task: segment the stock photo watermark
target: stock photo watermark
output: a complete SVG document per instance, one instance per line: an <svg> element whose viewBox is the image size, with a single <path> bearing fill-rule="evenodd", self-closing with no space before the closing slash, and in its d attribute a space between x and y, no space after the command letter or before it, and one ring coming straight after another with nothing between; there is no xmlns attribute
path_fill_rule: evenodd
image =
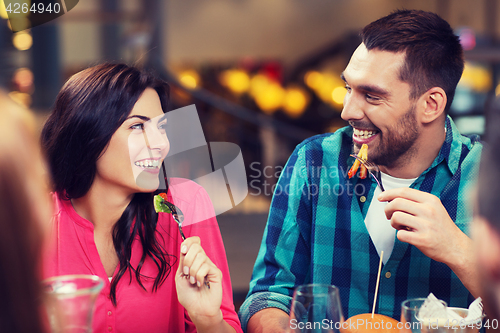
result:
<svg viewBox="0 0 500 333"><path fill-rule="evenodd" d="M51 21L65 14L75 7L78 4L79 0L1 0L5 6L0 9L6 12L12 32L16 33Z"/></svg>
<svg viewBox="0 0 500 333"><path fill-rule="evenodd" d="M360 183L354 184L348 181L344 183L334 183L333 185L327 182L319 182L319 179L329 179L348 178L347 174L349 170L333 166L328 167L324 166L316 166L311 164L307 164L297 169L291 166L264 166L259 162L252 162L249 166L251 171L249 175L249 195L254 196L268 196L286 194L284 195L299 194L310 198L318 195L339 196L346 194L350 196L355 195L357 196L366 195L367 189L365 185ZM288 184L283 186L276 182L282 174L290 176L293 172L296 177L300 177L318 180L319 185L315 183L297 189Z"/></svg>

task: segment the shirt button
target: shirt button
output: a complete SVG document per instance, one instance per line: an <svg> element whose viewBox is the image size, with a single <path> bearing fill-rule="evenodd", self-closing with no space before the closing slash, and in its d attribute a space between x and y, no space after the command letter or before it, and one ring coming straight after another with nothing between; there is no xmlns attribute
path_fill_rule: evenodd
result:
<svg viewBox="0 0 500 333"><path fill-rule="evenodd" d="M389 279L391 277L391 273L390 272L386 272L385 277Z"/></svg>
<svg viewBox="0 0 500 333"><path fill-rule="evenodd" d="M110 325L108 328L108 331L112 331L112 327Z"/></svg>
<svg viewBox="0 0 500 333"><path fill-rule="evenodd" d="M109 316L113 315L112 314L111 310L110 312L109 310L107 314L109 315L107 316Z"/></svg>
<svg viewBox="0 0 500 333"><path fill-rule="evenodd" d="M366 197L365 196L361 196L360 198L360 202L364 203L366 201Z"/></svg>

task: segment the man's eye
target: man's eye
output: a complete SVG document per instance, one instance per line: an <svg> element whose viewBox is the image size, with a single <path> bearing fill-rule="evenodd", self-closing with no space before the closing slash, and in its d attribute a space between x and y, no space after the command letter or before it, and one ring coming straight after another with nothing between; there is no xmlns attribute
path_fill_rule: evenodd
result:
<svg viewBox="0 0 500 333"><path fill-rule="evenodd" d="M130 126L130 129L136 129L143 130L144 128L144 124L142 123L138 123L136 124L132 124L134 125Z"/></svg>
<svg viewBox="0 0 500 333"><path fill-rule="evenodd" d="M366 94L366 98L369 100L374 101L378 101L381 99L377 96L371 95L370 94Z"/></svg>

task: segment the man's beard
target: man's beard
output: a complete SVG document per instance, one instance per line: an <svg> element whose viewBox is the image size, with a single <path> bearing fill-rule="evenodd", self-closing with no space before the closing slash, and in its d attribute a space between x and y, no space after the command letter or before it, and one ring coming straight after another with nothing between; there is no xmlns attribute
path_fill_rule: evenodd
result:
<svg viewBox="0 0 500 333"><path fill-rule="evenodd" d="M368 159L372 161L376 164L388 167L392 167L396 165L401 165L405 164L397 161L408 161L415 153L416 148L414 145L419 136L419 132L415 112L415 104L413 104L403 116L399 120L397 124L384 134L379 132L380 139L378 145L369 151Z"/></svg>

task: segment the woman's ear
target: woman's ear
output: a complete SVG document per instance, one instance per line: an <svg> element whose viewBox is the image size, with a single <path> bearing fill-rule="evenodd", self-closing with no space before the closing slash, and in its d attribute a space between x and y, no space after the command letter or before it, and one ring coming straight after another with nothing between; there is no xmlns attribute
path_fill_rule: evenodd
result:
<svg viewBox="0 0 500 333"><path fill-rule="evenodd" d="M445 92L442 88L438 87L433 87L423 94L420 98L423 108L423 112L421 112L421 119L422 123L430 123L441 116L444 112L446 106L447 100L447 96Z"/></svg>

